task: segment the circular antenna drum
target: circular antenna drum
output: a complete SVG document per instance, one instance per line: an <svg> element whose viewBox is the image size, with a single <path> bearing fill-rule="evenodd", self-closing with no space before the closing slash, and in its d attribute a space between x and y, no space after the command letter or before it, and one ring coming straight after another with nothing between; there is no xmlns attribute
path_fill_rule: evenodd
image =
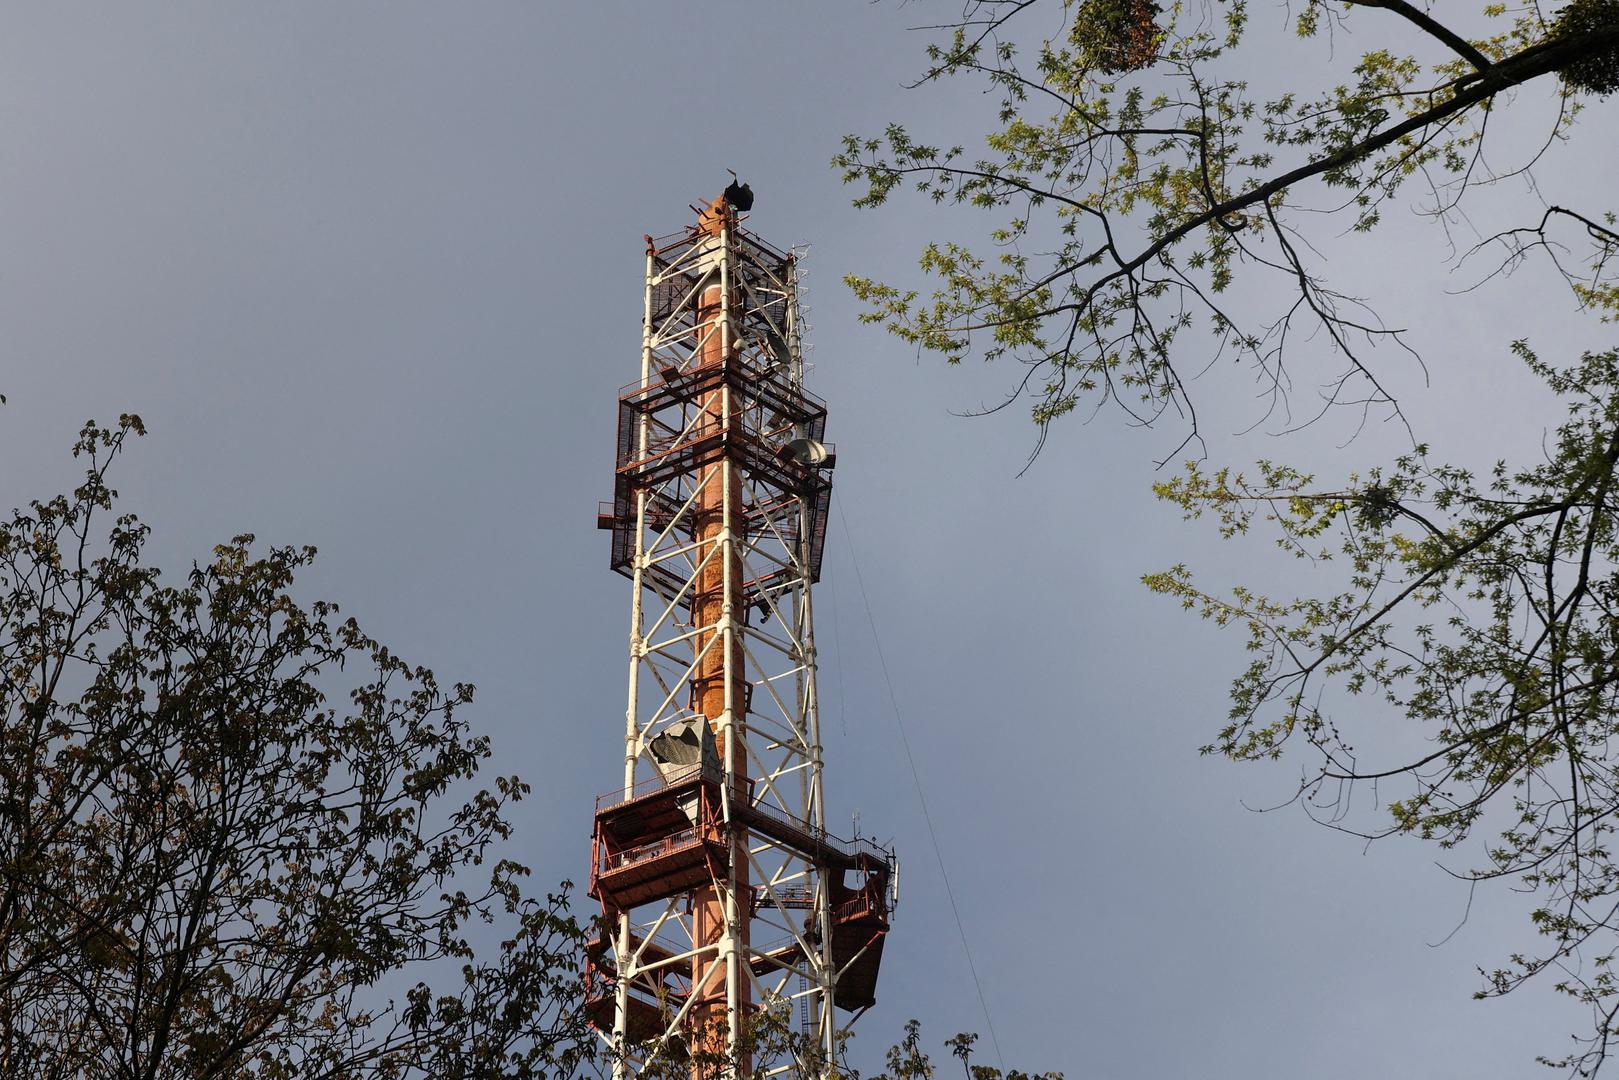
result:
<svg viewBox="0 0 1619 1080"><path fill-rule="evenodd" d="M827 461L829 454L827 447L819 441L808 438L797 438L787 442L783 448L783 456L789 457L800 464L809 467L819 467Z"/></svg>

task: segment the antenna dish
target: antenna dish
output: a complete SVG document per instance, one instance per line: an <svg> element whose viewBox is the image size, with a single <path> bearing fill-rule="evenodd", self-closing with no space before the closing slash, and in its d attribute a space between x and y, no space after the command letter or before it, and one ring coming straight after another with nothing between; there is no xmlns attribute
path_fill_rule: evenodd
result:
<svg viewBox="0 0 1619 1080"><path fill-rule="evenodd" d="M783 445L777 452L778 456L809 468L831 468L835 466L836 456L825 444L813 439L805 437L791 440Z"/></svg>
<svg viewBox="0 0 1619 1080"><path fill-rule="evenodd" d="M711 771L718 767L719 759L715 740L706 718L696 717L679 721L666 727L662 732L647 742L647 750L665 783L670 783L705 770Z"/></svg>

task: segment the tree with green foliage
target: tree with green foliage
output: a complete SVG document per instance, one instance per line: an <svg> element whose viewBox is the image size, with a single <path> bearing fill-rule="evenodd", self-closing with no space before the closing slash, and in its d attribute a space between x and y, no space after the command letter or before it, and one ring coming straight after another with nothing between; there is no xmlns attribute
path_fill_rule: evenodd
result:
<svg viewBox="0 0 1619 1080"><path fill-rule="evenodd" d="M148 526L117 508L108 470L142 424L128 415L114 428L86 425L74 451L89 467L74 493L32 503L0 524L0 1076L21 1080L211 1078L442 1078L575 1076L590 1068L596 1045L579 1008L584 935L561 894L536 899L523 891L524 867L498 856L513 805L528 789L517 777L498 777L492 791L470 787L491 749L462 716L473 687L440 685L430 670L405 663L328 603L297 600L293 580L315 555L311 548L256 549L251 536L236 537L175 582L144 562Z"/></svg>
<svg viewBox="0 0 1619 1080"><path fill-rule="evenodd" d="M850 135L834 163L860 190L856 205L876 208L904 191L989 214L983 243L939 241L921 253L922 285L849 279L870 321L953 364L971 357L1020 362L1004 404L1028 399L1039 434L1075 408L1119 407L1135 422L1172 426L1181 447L1203 448L1192 376L1234 358L1264 390L1265 414L1236 425L1295 429L1339 409L1403 417L1389 386L1390 356L1416 356L1410 336L1377 318L1377 300L1335 290L1328 267L1335 245L1372 241L1394 212L1414 212L1444 228L1471 212L1482 191L1514 177L1530 192L1459 258L1499 306L1505 275L1544 270L1564 280L1594 325L1619 318L1619 236L1608 182L1587 185L1591 205L1544 205L1533 183L1570 143L1605 137L1619 80L1619 1L1574 0L1555 12L1533 4L1428 5L1391 0L1263 5L1291 24L1282 42L1255 32L1244 0L972 0L931 48L920 86L965 79L997 92L999 109L977 152L892 125L881 137ZM1279 596L1254 588L1206 589L1185 565L1148 576L1145 583L1217 623L1243 629L1254 659L1233 681L1230 715L1204 749L1242 762L1296 756L1305 766L1296 801L1324 823L1368 837L1409 835L1473 853L1468 882L1507 881L1533 895L1541 950L1508 956L1486 973L1479 996L1503 995L1542 973L1593 1017L1571 1052L1541 1059L1580 1075L1598 1071L1618 1037L1619 873L1609 836L1619 815L1619 526L1619 351L1549 361L1521 341L1511 348L1566 409L1539 462L1446 465L1418 433L1384 466L1325 482L1275 460L1244 471L1194 461L1156 492L1232 538L1267 532L1320 583L1321 595ZM1357 737L1371 737L1391 712L1406 723L1391 760L1369 760ZM1302 372L1325 387L1322 401L1299 413L1288 391ZM1351 789L1375 784L1377 818L1347 817Z"/></svg>
<svg viewBox="0 0 1619 1080"><path fill-rule="evenodd" d="M1032 395L1034 420L1043 427L1082 404L1112 403L1149 423L1178 410L1196 438L1197 416L1186 375L1226 355L1244 360L1278 409L1287 407L1288 357L1299 341L1324 334L1341 360L1325 404L1394 405L1365 354L1368 344L1401 339L1358 300L1332 290L1316 254L1335 234L1372 231L1394 199L1415 183L1435 219L1456 213L1473 190L1504 175L1532 174L1545 146L1506 169L1488 164L1489 119L1503 110L1545 105L1545 145L1567 138L1593 94L1614 90L1619 11L1617 0L1577 0L1556 17L1490 3L1473 12L1471 38L1402 0L1351 3L1305 0L1293 14L1304 63L1325 67L1333 31L1353 29L1382 43L1362 53L1346 83L1253 95L1246 72L1276 63L1250 55L1249 3L1237 0L1160 4L1146 0L972 0L947 41L930 46L922 84L976 77L999 95L998 125L984 135L985 154L920 140L896 123L880 137L848 136L834 162L846 182L863 185L855 205L876 208L908 185L932 200L991 212L993 255L955 241L930 244L920 258L930 293L853 276L849 283L869 308L863 318L953 363L969 356L1015 359L1027 368L1010 387L1008 402ZM1619 314L1611 257L1619 237L1606 213L1551 206L1487 240L1511 265L1557 242L1552 231L1570 225L1590 257L1567 274L1591 308ZM1056 11L1063 17L1060 32L1021 44L1013 35L1035 15ZM1274 308L1249 314L1232 300L1238 284L1281 298ZM1440 55L1426 63L1415 54L1424 44Z"/></svg>

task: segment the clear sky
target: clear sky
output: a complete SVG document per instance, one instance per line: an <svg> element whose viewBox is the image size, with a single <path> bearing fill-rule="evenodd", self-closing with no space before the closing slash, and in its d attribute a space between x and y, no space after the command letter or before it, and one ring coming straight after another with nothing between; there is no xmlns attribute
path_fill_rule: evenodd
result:
<svg viewBox="0 0 1619 1080"><path fill-rule="evenodd" d="M637 375L644 233L673 232L737 170L758 193L750 227L779 246L808 243L812 388L828 401L840 466L825 577L816 600L832 818L897 843L902 900L874 1010L860 1024L856 1061L873 1067L906 1018L919 1017L933 1046L960 1029L987 1032L898 732L857 579L855 557L1006 1064L1094 1079L1524 1075L1583 1019L1540 987L1505 1002L1470 1002L1478 974L1527 942L1517 899L1481 894L1457 934L1469 897L1415 841L1363 847L1289 812L1252 813L1288 792L1298 765L1239 768L1196 755L1222 720L1241 645L1147 594L1139 575L1183 561L1237 577L1271 573L1264 547L1225 551L1148 492L1174 436L1127 428L1115 414L1063 425L1032 470L1016 479L1034 434L1017 409L978 421L952 415L998 396L1009 370L947 369L858 323L842 274L903 275L924 240L960 227L953 215L910 203L884 214L857 213L827 163L840 135L903 118L952 140L985 105L975 94L906 92L927 37L906 28L950 17L960 4L736 3L7 4L0 44L0 426L0 501L11 506L73 482L66 450L83 419L138 411L152 430L121 468L116 486L154 528L157 561L178 570L237 532L321 549L305 595L327 595L407 658L479 686L475 717L536 792L520 809L519 851L541 882L586 876L592 797L619 776L629 593L594 525L595 502L611 493L614 392ZM1504 346L1524 334L1553 349L1601 342L1556 290L1525 275L1486 293L1452 298L1443 236L1412 218L1333 250L1350 291L1385 290L1389 320L1421 327L1434 385L1390 352L1384 359L1442 456L1532 452L1544 427ZM1210 433L1217 455L1299 457L1333 473L1376 458L1397 436L1377 428L1345 447L1341 430L1228 439L1252 407L1247 384L1211 373L1205 394L1232 409ZM1613 175L1613 151L1594 147L1557 177L1575 186Z"/></svg>

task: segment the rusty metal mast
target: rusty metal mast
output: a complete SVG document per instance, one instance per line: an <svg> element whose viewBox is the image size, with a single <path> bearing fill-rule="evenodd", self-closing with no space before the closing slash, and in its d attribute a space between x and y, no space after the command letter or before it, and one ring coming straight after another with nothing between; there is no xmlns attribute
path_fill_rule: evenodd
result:
<svg viewBox="0 0 1619 1080"><path fill-rule="evenodd" d="M837 1050L840 1010L861 1013L871 1005L896 882L893 853L867 841L843 842L826 832L811 595L822 561L834 459L823 442L826 406L804 389L795 259L742 229L736 206L724 196L699 211L696 225L658 241L648 236L641 378L619 394L614 500L598 514L598 526L612 532L612 567L633 580L623 786L597 800L590 888L614 931L591 949L591 1019L618 1056L614 1076L626 1077L690 1060L693 1075L754 1076L824 1077ZM784 1035L785 1053L757 1062L739 1044L746 1030L768 1020Z"/></svg>

